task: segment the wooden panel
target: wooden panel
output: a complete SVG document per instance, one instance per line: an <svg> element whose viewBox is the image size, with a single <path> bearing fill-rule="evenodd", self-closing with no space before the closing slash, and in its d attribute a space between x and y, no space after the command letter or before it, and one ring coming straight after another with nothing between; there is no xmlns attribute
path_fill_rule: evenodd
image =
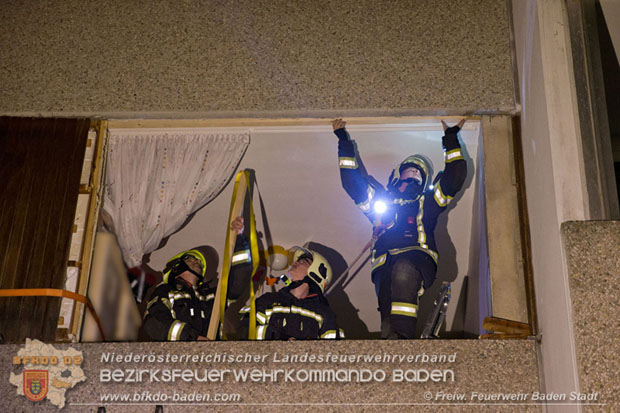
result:
<svg viewBox="0 0 620 413"><path fill-rule="evenodd" d="M531 249L531 236L525 184L525 176L521 132L520 117L512 117L513 135L513 146L515 167L516 187L519 208L520 230L523 259L523 268L525 279L526 296L528 307L528 317L530 328L530 335L538 335L538 320L537 315Z"/></svg>
<svg viewBox="0 0 620 413"><path fill-rule="evenodd" d="M0 251L0 288L63 288L81 171L89 123L89 119L53 119L0 117ZM23 342L26 337L50 341L54 340L60 302L58 298L31 297L0 299L0 329L7 342Z"/></svg>
<svg viewBox="0 0 620 413"><path fill-rule="evenodd" d="M519 207L516 185L516 177L513 148L512 121L510 117L502 116L485 117L482 118L485 178L485 196L487 220L488 252L491 283L492 316L522 322L528 322L528 310L521 239Z"/></svg>

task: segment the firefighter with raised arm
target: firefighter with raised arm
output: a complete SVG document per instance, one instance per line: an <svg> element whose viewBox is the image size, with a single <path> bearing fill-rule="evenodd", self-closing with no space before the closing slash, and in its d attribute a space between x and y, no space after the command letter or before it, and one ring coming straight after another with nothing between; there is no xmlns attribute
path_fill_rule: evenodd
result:
<svg viewBox="0 0 620 413"><path fill-rule="evenodd" d="M325 257L315 251L300 247L293 247L294 254L293 263L287 272L286 281L287 285L276 292L265 293L256 300L256 319L257 323L256 340L289 340L312 339L344 339L344 333L338 327L335 316L323 294L332 279L332 269ZM241 309L242 323L240 337L248 336L250 306Z"/></svg>
<svg viewBox="0 0 620 413"><path fill-rule="evenodd" d="M462 154L458 133L465 122L463 118L456 126L449 127L442 121L444 132L442 143L444 151L445 169L433 180L430 162L422 155L410 155L393 170L385 188L361 170L358 154L342 119L335 119L332 124L335 133L339 140L338 151L341 182L346 192L372 223L375 240L371 257L371 274L378 300L381 317L381 337L391 339L414 339L418 314L418 298L434 283L439 256L435 245L434 231L439 214L444 211L463 185L467 174L467 166Z"/></svg>

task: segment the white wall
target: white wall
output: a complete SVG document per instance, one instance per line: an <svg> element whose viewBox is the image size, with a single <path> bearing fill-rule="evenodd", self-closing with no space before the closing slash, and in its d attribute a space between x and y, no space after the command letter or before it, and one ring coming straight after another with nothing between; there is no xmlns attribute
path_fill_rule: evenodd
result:
<svg viewBox="0 0 620 413"><path fill-rule="evenodd" d="M607 26L616 54L616 58L620 59L620 28L617 23L620 21L620 2L616 0L600 0L601 9L602 9Z"/></svg>
<svg viewBox="0 0 620 413"><path fill-rule="evenodd" d="M576 120L572 99L569 62L570 50L566 21L563 17L561 2L555 0L542 2L528 0L512 2L520 96L522 107L521 120L526 192L530 225L533 267L538 320L542 339L540 347L543 383L545 392L569 393L578 389L578 383L567 271L563 254L560 230L561 222L572 219L584 219L583 188L580 176L573 176L580 173L580 162L577 151ZM579 411L575 406L547 406L547 411Z"/></svg>
<svg viewBox="0 0 620 413"><path fill-rule="evenodd" d="M263 198L273 242L286 248L309 241L321 244L333 250L335 274L339 274L359 253L371 236L371 225L341 187L337 157L337 139L326 121L326 126L262 127L251 128L251 143L239 167L255 170L259 188ZM440 261L438 280L454 280L452 300L447 320L448 330L462 331L465 296L461 297L461 284L469 266L469 251L474 189L474 167L478 152L479 122L469 120L461 134L469 160L469 175L462 193L452 209L442 215L437 230ZM443 169L442 130L439 122L415 125L349 125L348 129L356 141L367 170L381 183L385 183L392 169L410 154L419 153L426 154L433 162L435 173ZM232 186L231 182L216 199L197 213L190 223L169 239L165 246L152 254L148 263L153 269L160 270L169 258L184 249L203 244L211 245L218 250L221 265ZM340 322L349 326L357 337L379 331L379 318L368 262L342 294L337 294L337 302L333 295L330 300L341 318ZM430 308L440 282L436 282L433 288L424 297L421 311ZM441 236L450 233L450 239ZM254 202L256 212L259 201ZM259 229L261 220L257 218Z"/></svg>

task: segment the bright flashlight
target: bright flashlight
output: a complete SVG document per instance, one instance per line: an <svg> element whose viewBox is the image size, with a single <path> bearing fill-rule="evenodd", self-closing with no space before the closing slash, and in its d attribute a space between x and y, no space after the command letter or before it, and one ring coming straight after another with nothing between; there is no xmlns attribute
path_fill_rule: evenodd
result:
<svg viewBox="0 0 620 413"><path fill-rule="evenodd" d="M374 211L379 214L383 214L387 209L387 207L386 203L380 200L379 200L374 203Z"/></svg>

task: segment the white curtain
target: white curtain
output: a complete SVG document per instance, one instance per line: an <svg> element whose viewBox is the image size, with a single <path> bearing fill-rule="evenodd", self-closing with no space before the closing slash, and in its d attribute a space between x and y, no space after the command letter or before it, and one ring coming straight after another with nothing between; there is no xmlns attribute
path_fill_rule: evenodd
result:
<svg viewBox="0 0 620 413"><path fill-rule="evenodd" d="M110 130L108 149L103 207L104 211L112 221L126 264L130 267L141 265L143 254L153 252L164 238L174 233L186 220L188 216L215 198L233 174L249 143L249 132L233 133L218 133L194 131L188 132L134 131Z"/></svg>

